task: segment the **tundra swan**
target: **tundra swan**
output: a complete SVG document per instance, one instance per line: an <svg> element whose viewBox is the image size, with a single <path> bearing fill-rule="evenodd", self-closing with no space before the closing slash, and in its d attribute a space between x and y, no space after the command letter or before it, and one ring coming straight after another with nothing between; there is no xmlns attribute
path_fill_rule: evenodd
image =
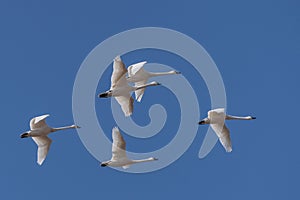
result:
<svg viewBox="0 0 300 200"><path fill-rule="evenodd" d="M208 117L200 121L198 124L202 125L203 124L210 124L210 125L217 135L223 147L225 148L226 152L230 152L232 151L232 147L231 142L229 129L226 127L224 119L225 120L249 120L256 119L256 117L248 116L244 117L240 117L236 116L226 115L225 110L224 108L217 108L219 109L215 109L208 111Z"/></svg>
<svg viewBox="0 0 300 200"><path fill-rule="evenodd" d="M20 135L21 138L24 138L31 137L38 147L37 156L37 162L40 166L43 163L48 153L52 141L47 135L53 132L55 132L61 130L77 128L81 128L78 126L74 125L62 127L54 128L48 126L45 121L48 116L49 118L49 114L48 114L40 116L36 117L35 117L30 120L30 131L28 131Z"/></svg>
<svg viewBox="0 0 300 200"><path fill-rule="evenodd" d="M108 161L102 162L101 165L103 167L107 166L118 167L122 167L125 169L129 168L131 164L135 164L137 163L153 161L157 160L156 158L152 157L146 159L134 160L128 159L126 155L126 143L124 139L120 133L119 129L116 127L115 126L112 130L112 137L113 141L112 148L112 158Z"/></svg>
<svg viewBox="0 0 300 200"><path fill-rule="evenodd" d="M148 79L152 77L159 76L177 74L181 74L180 72L172 70L173 71L163 72L159 72L153 73L155 72L149 72L147 71L142 67L148 62L144 61L132 65L128 67L127 72L128 70L128 74L127 81L135 83L135 87L139 87L147 83ZM143 96L145 89L146 88L141 88L143 89L137 90L135 92L135 97L138 102L140 102Z"/></svg>

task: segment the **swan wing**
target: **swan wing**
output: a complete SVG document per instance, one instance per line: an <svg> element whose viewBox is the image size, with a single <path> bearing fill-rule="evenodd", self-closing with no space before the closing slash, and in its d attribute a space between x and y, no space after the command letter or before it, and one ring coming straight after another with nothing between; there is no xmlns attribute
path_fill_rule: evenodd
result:
<svg viewBox="0 0 300 200"><path fill-rule="evenodd" d="M41 166L44 161L48 153L50 146L52 142L52 141L49 137L45 136L40 136L38 137L32 137L32 138L37 145L38 146L37 159L37 163Z"/></svg>
<svg viewBox="0 0 300 200"><path fill-rule="evenodd" d="M128 92L128 95L124 96L116 96L115 98L116 100L120 105L126 117L130 116L132 114L133 110L133 104L134 100L133 99Z"/></svg>
<svg viewBox="0 0 300 200"><path fill-rule="evenodd" d="M146 88L143 88L135 91L135 99L139 102L140 102L142 98ZM147 80L143 81L140 81L135 83L135 87L139 87L142 86L146 84Z"/></svg>
<svg viewBox="0 0 300 200"><path fill-rule="evenodd" d="M219 108L215 109L208 111L208 116L209 118L213 117L217 115L225 115L225 109L223 108Z"/></svg>
<svg viewBox="0 0 300 200"><path fill-rule="evenodd" d="M115 88L117 86L127 84L126 77L127 69L126 71L125 65L121 59L120 56L118 56L114 59L113 66L113 72L111 78L111 89Z"/></svg>
<svg viewBox="0 0 300 200"><path fill-rule="evenodd" d="M227 128L225 124L224 125L220 124L211 124L212 129L215 131L219 139L219 140L224 148L225 148L226 152L231 152L232 150L232 148L230 136L230 132L228 128Z"/></svg>
<svg viewBox="0 0 300 200"><path fill-rule="evenodd" d="M112 89L125 86L128 85L128 82L126 78L126 73L124 73L120 78L118 81L118 82L115 83L115 85L113 85L111 89Z"/></svg>
<svg viewBox="0 0 300 200"><path fill-rule="evenodd" d="M30 128L31 130L40 128L46 126L47 126L46 121L45 123L46 118L50 116L51 115L48 114L40 116L34 118L30 120Z"/></svg>
<svg viewBox="0 0 300 200"><path fill-rule="evenodd" d="M147 62L148 61L144 61L142 62L141 62L134 64L130 66L129 66L127 70L128 70L128 77L131 77L135 75L140 71L143 71L143 67Z"/></svg>
<svg viewBox="0 0 300 200"><path fill-rule="evenodd" d="M115 126L112 130L112 137L113 141L112 148L112 160L123 160L127 158L126 153L126 143L118 128L116 127Z"/></svg>

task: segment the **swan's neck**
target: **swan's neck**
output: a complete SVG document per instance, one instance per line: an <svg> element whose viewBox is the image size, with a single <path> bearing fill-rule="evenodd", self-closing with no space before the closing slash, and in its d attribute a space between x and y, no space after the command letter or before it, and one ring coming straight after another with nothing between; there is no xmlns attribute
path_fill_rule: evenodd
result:
<svg viewBox="0 0 300 200"><path fill-rule="evenodd" d="M151 86L155 86L159 84L155 83L151 82L153 83L146 84L138 87L134 87L134 90L137 90L145 88Z"/></svg>
<svg viewBox="0 0 300 200"><path fill-rule="evenodd" d="M77 128L73 125L69 126L66 126L62 127L52 128L52 132L60 131L61 130L72 129Z"/></svg>
<svg viewBox="0 0 300 200"><path fill-rule="evenodd" d="M152 73L154 72L149 72L150 77L161 76L165 75L169 75L176 74L176 72L172 71L168 71L170 72L158 72Z"/></svg>
<svg viewBox="0 0 300 200"><path fill-rule="evenodd" d="M224 119L229 120L249 120L254 119L250 116L242 117L239 116L236 116L226 115L226 118Z"/></svg>
<svg viewBox="0 0 300 200"><path fill-rule="evenodd" d="M147 158L147 159L133 160L132 159L132 163L139 163L152 161L156 160L152 158Z"/></svg>

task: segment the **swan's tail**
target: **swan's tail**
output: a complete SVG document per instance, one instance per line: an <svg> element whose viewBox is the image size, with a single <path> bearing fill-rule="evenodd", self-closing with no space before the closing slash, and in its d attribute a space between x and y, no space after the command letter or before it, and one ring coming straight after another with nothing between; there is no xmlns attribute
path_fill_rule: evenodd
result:
<svg viewBox="0 0 300 200"><path fill-rule="evenodd" d="M124 169L127 169L131 166L129 165L125 165L121 167Z"/></svg>

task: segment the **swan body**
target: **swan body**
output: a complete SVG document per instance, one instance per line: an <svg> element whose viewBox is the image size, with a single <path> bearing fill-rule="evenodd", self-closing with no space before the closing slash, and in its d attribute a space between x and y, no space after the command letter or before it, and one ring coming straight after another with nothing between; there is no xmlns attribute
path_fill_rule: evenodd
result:
<svg viewBox="0 0 300 200"><path fill-rule="evenodd" d="M172 70L173 71L163 72L157 72L155 73L146 71L143 67L143 66L148 62L144 61L132 65L128 67L128 74L127 81L135 83L135 86L138 87L143 85L147 83L149 78L157 76L170 75L176 74L180 74L180 72ZM137 90L135 92L135 97L138 102L140 102L143 96L145 89L144 87L143 89Z"/></svg>
<svg viewBox="0 0 300 200"><path fill-rule="evenodd" d="M227 128L225 124L225 120L248 120L257 119L254 117L250 116L242 117L236 116L226 115L225 110L224 108L217 108L219 109L215 109L208 111L208 117L204 119L199 122L200 125L205 124L210 124L210 125L215 132L219 139L219 140L224 148L225 148L226 152L231 152L232 150L232 146L230 136L230 132L228 128Z"/></svg>
<svg viewBox="0 0 300 200"><path fill-rule="evenodd" d="M20 135L21 138L24 138L31 137L38 147L37 156L37 162L40 166L43 163L48 153L52 141L47 135L53 132L55 132L61 130L77 128L81 128L78 126L74 125L56 128L49 127L46 123L45 121L48 116L49 118L49 114L48 114L40 116L36 117L35 117L30 120L30 130Z"/></svg>
<svg viewBox="0 0 300 200"><path fill-rule="evenodd" d="M120 105L126 117L131 115L133 111L133 99L131 96L131 92L144 89L145 87L160 85L160 84L156 82L152 82L148 84L144 84L136 86L132 86L128 85L128 81L126 79L127 69L126 71L125 65L122 61L119 55L114 59L113 68L113 72L111 78L111 85L110 90L107 91L98 95L100 99L101 98L115 97L115 98Z"/></svg>
<svg viewBox="0 0 300 200"><path fill-rule="evenodd" d="M131 166L130 165L138 163L145 162L153 161L157 160L156 158L152 157L146 159L134 160L129 159L126 154L126 143L119 130L116 126L112 130L112 136L113 140L112 149L112 158L108 161L102 162L101 165L103 167L107 166L118 167L122 167L125 169L129 168Z"/></svg>

